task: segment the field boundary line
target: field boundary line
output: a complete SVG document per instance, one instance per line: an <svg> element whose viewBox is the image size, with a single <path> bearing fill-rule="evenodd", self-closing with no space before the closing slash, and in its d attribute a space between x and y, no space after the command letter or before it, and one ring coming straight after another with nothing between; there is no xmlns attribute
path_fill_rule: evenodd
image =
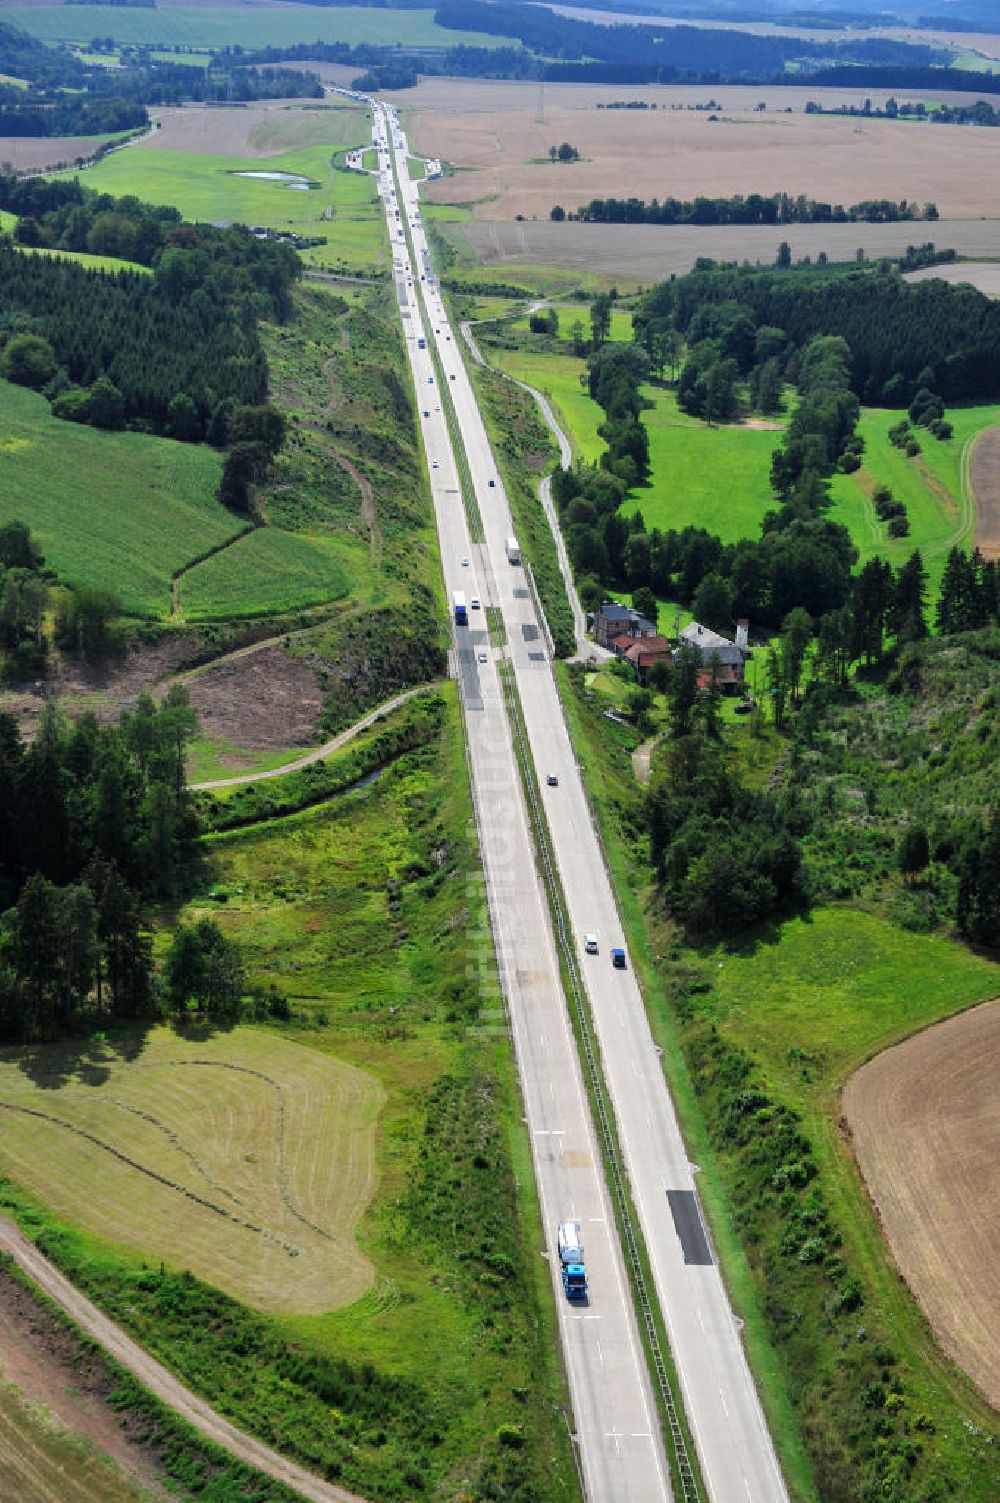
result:
<svg viewBox="0 0 1000 1503"><path fill-rule="evenodd" d="M27 1276L93 1340L172 1411L212 1443L222 1447L237 1459L274 1479L312 1503L366 1503L360 1496L318 1477L235 1426L192 1391L108 1317L70 1282L8 1216L0 1214L0 1250L7 1253Z"/></svg>

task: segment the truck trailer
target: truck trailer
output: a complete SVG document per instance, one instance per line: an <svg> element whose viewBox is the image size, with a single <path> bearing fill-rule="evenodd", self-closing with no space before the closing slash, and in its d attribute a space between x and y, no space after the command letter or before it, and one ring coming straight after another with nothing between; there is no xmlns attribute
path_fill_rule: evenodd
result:
<svg viewBox="0 0 1000 1503"><path fill-rule="evenodd" d="M588 1291L580 1223L576 1221L567 1221L558 1224L557 1238L563 1286L567 1299L574 1301L587 1299Z"/></svg>
<svg viewBox="0 0 1000 1503"><path fill-rule="evenodd" d="M521 557L519 544L516 537L511 536L506 539L506 553L510 564L515 565L519 564Z"/></svg>
<svg viewBox="0 0 1000 1503"><path fill-rule="evenodd" d="M456 591L453 596L454 616L455 625L468 625L468 618L466 598L463 592Z"/></svg>

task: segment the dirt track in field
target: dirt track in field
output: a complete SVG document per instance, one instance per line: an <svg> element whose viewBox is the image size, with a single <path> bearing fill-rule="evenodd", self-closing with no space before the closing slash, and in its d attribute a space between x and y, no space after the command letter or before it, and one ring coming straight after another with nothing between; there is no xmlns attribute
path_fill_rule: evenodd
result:
<svg viewBox="0 0 1000 1503"><path fill-rule="evenodd" d="M1000 1048L1000 999L950 1019L879 1055L850 1078L843 1092L843 1110L860 1168L899 1270L919 1301L945 1352L970 1375L992 1404L1000 1409L1000 1212L1000 1094L996 1091Z"/></svg>
<svg viewBox="0 0 1000 1503"><path fill-rule="evenodd" d="M596 197L632 196L646 200L785 191L843 204L882 198L935 202L944 218L1000 216L1000 132L909 121L805 114L809 96L828 106L863 102L851 91L724 86L652 87L545 85L543 107L535 84L484 81L424 80L399 103L415 151L471 170L437 181L426 191L433 202L473 205L476 219L513 219L516 214L546 220L554 203L570 211ZM565 141L579 148L580 162L552 165L548 147ZM644 100L659 107L654 110L598 110L595 105L623 98ZM690 107L712 99L718 104L713 112Z"/></svg>
<svg viewBox="0 0 1000 1503"><path fill-rule="evenodd" d="M94 1338L102 1348L196 1430L244 1462L281 1481L302 1497L317 1503L361 1503L357 1496L338 1486L320 1479L235 1427L179 1381L108 1318L55 1268L6 1216L0 1215L0 1250L7 1252L53 1301L64 1309L78 1326Z"/></svg>
<svg viewBox="0 0 1000 1503"><path fill-rule="evenodd" d="M975 544L986 559L1000 559L1000 426L985 431L980 437L973 450L970 469L970 483L976 506Z"/></svg>

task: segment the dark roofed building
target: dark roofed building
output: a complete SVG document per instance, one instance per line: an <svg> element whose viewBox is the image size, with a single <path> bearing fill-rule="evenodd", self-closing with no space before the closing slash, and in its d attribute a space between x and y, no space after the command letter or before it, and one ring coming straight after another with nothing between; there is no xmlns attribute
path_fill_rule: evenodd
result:
<svg viewBox="0 0 1000 1503"><path fill-rule="evenodd" d="M636 610L613 601L605 601L592 616L592 631L595 642L605 648L610 648L617 637L626 636L631 639L656 636L656 625L645 618Z"/></svg>

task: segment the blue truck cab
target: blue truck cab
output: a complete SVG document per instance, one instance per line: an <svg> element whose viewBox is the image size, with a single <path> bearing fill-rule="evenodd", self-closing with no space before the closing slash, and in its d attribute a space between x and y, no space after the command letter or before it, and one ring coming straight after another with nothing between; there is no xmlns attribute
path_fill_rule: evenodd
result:
<svg viewBox="0 0 1000 1503"><path fill-rule="evenodd" d="M585 1300L588 1296L588 1289L580 1224L574 1220L559 1223L557 1238L564 1292L568 1300L573 1301Z"/></svg>
<svg viewBox="0 0 1000 1503"><path fill-rule="evenodd" d="M618 947L610 949L611 959L613 968L626 969L626 953L623 948Z"/></svg>

